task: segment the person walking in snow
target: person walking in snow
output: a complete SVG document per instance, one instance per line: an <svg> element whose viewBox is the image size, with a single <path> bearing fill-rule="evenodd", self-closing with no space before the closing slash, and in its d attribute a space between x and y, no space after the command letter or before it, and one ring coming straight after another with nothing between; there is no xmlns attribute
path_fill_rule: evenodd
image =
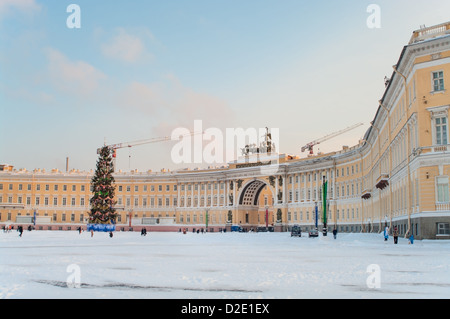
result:
<svg viewBox="0 0 450 319"><path fill-rule="evenodd" d="M414 237L412 233L411 236L409 238L409 244L413 244L414 242Z"/></svg>
<svg viewBox="0 0 450 319"><path fill-rule="evenodd" d="M398 240L398 236L399 234L397 226L395 226L394 229L393 234L394 240L394 244L397 244Z"/></svg>
<svg viewBox="0 0 450 319"><path fill-rule="evenodd" d="M384 231L384 235L385 241L388 241L389 233L389 228L390 227L386 226Z"/></svg>
<svg viewBox="0 0 450 319"><path fill-rule="evenodd" d="M19 237L22 237L23 231L23 227L22 226L18 226L18 230L20 234L19 233Z"/></svg>
<svg viewBox="0 0 450 319"><path fill-rule="evenodd" d="M337 235L337 228L335 228L334 227L333 232L334 239L336 239Z"/></svg>

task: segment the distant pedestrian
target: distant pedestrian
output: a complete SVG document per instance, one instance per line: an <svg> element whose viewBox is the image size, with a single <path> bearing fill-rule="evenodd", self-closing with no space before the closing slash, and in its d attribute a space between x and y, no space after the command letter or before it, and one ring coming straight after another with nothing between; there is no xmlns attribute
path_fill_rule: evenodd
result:
<svg viewBox="0 0 450 319"><path fill-rule="evenodd" d="M394 229L393 234L394 240L394 244L397 244L398 242L398 236L399 234L397 226L395 226Z"/></svg>
<svg viewBox="0 0 450 319"><path fill-rule="evenodd" d="M335 228L334 227L333 232L334 239L336 239L337 235L337 228Z"/></svg>
<svg viewBox="0 0 450 319"><path fill-rule="evenodd" d="M19 236L20 237L22 237L23 231L23 227L22 226L18 226Z"/></svg>
<svg viewBox="0 0 450 319"><path fill-rule="evenodd" d="M82 230L81 226L77 228L79 229L78 230L79 234L81 234Z"/></svg>
<svg viewBox="0 0 450 319"><path fill-rule="evenodd" d="M387 241L388 241L389 233L389 228L390 227L386 226L384 232L384 240Z"/></svg>
<svg viewBox="0 0 450 319"><path fill-rule="evenodd" d="M113 237L113 233L111 230L109 233L109 237L112 238Z"/></svg>
<svg viewBox="0 0 450 319"><path fill-rule="evenodd" d="M413 244L414 242L414 237L412 233L411 236L409 238L409 244Z"/></svg>

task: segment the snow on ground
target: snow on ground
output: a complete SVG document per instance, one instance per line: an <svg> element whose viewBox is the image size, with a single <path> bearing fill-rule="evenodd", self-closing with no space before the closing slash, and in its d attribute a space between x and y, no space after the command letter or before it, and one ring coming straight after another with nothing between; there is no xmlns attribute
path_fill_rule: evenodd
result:
<svg viewBox="0 0 450 319"><path fill-rule="evenodd" d="M400 238L398 244L394 246L392 236L387 243L379 234L339 234L336 240L331 236L315 238L301 237L290 237L290 233L210 233L206 234L188 233L148 233L146 237L134 232L116 232L111 239L107 233L95 233L93 238L89 233L46 231L24 231L23 237L19 237L17 231L9 233L0 232L0 298L97 298L206 299L265 298L450 298L450 241L415 241L413 245L408 244L408 240Z"/></svg>

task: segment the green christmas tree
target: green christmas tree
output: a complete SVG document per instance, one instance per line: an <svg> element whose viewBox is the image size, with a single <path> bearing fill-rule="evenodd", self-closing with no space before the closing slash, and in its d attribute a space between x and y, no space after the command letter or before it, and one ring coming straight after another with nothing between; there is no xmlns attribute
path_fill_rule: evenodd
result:
<svg viewBox="0 0 450 319"><path fill-rule="evenodd" d="M115 206L116 202L114 198L115 194L115 181L112 174L114 170L112 160L112 150L108 147L104 146L100 151L95 173L91 181L91 190L93 194L92 198L90 200L90 205L91 207L89 215L89 224L108 224L115 223L117 216L114 206Z"/></svg>

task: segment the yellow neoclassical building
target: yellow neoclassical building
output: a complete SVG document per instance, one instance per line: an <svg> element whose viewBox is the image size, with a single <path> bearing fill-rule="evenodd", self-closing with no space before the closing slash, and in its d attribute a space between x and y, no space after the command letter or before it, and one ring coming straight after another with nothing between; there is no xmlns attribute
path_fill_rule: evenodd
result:
<svg viewBox="0 0 450 319"><path fill-rule="evenodd" d="M448 117L450 102L450 22L415 31L409 43L404 47L390 77L386 79L386 90L374 109L374 118L362 141L358 145L327 154L303 158L276 153L252 154L244 156L222 168L172 171L115 173L117 208L119 212L117 230L138 230L143 227L156 231L205 228L208 221L208 231L218 231L237 224L247 230L268 226L276 231L285 231L298 224L305 230L315 227L315 206L321 211L323 177L328 181L327 204L327 225L329 230L336 228L341 232L380 232L387 226L396 226L402 235L413 234L417 238L450 238L450 201L449 197L450 151L448 127ZM91 172L70 171L16 170L11 166L0 164L0 225L36 223L36 229L73 229L86 225L89 208Z"/></svg>

